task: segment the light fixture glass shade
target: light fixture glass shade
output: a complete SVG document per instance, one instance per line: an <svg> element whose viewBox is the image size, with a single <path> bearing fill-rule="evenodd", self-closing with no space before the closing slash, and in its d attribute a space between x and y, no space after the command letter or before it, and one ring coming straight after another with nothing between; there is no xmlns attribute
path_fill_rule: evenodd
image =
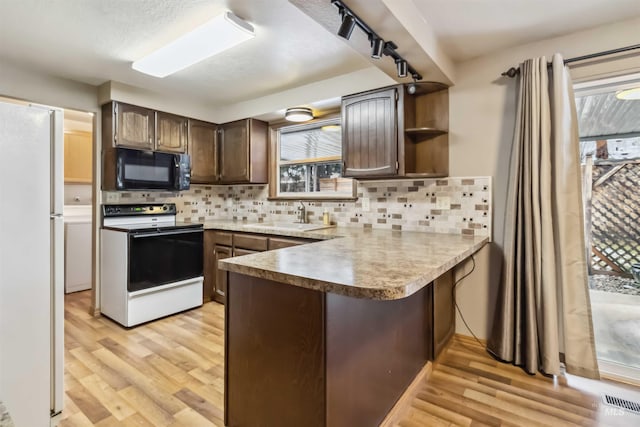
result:
<svg viewBox="0 0 640 427"><path fill-rule="evenodd" d="M623 100L640 100L640 87L635 87L637 88L634 88L623 90L616 92L616 98Z"/></svg>
<svg viewBox="0 0 640 427"><path fill-rule="evenodd" d="M226 50L254 37L255 33L252 26L229 11L219 15L188 33L133 63L132 68L140 72L157 77L164 77L186 68L207 58Z"/></svg>
<svg viewBox="0 0 640 427"><path fill-rule="evenodd" d="M289 108L286 110L285 117L286 120L294 122L301 122L308 121L313 119L313 114L311 108L301 107L296 107L292 108Z"/></svg>

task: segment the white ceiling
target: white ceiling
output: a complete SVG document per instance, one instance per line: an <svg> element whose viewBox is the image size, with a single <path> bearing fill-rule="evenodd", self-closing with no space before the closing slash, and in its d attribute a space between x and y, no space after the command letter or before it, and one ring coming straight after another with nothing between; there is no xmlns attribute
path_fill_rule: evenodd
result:
<svg viewBox="0 0 640 427"><path fill-rule="evenodd" d="M1 0L0 5L0 58L93 85L112 80L171 95L209 101L214 107L259 97L368 67L368 63L347 46L285 0L237 0L233 1L165 0ZM132 62L227 9L253 24L256 34L255 38L230 50L163 79L143 75L130 68Z"/></svg>
<svg viewBox="0 0 640 427"><path fill-rule="evenodd" d="M220 110L232 105L259 104L251 114L276 119L286 105L284 94L320 81L333 79L366 70L378 71L374 62L286 0L0 0L0 61L94 85L112 81L162 94L169 99L196 103ZM640 0L405 0L401 3L414 4L443 45L448 56L459 61L511 46L568 33L581 29L640 15ZM163 79L143 75L131 69L131 62L227 9L253 24L256 30L255 38L230 50ZM385 6L388 0L344 0L359 7L372 6L370 27L386 33L389 26L401 26ZM330 102L320 103L324 98L316 96L303 102L328 108L337 105L339 93L325 94ZM411 56L429 56L418 48L412 48ZM328 14L336 9L326 0ZM254 104L255 100L269 98L269 102ZM278 95L283 102L272 102ZM346 85L342 92L353 87Z"/></svg>
<svg viewBox="0 0 640 427"><path fill-rule="evenodd" d="M605 24L640 16L640 0L413 0L428 24L432 26L443 47L454 61L462 61L506 48L559 36Z"/></svg>

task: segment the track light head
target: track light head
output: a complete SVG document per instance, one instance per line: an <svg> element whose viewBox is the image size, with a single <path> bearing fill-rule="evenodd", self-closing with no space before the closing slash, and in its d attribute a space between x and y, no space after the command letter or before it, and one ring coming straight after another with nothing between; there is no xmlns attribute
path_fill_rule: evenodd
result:
<svg viewBox="0 0 640 427"><path fill-rule="evenodd" d="M348 13L344 13L342 18L342 22L338 30L337 35L346 39L349 40L353 31L355 27L356 23L355 19Z"/></svg>
<svg viewBox="0 0 640 427"><path fill-rule="evenodd" d="M371 57L375 59L379 59L382 57L385 45L385 43L382 39L378 38L373 38L371 42L372 49L371 52Z"/></svg>
<svg viewBox="0 0 640 427"><path fill-rule="evenodd" d="M399 78L403 78L407 77L408 68L407 66L407 62L404 60L398 60L396 61L397 69L397 73Z"/></svg>

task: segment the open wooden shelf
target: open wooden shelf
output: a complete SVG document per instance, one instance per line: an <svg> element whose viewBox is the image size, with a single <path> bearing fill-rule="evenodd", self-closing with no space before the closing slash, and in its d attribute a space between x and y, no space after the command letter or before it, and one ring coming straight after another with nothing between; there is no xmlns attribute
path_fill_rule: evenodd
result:
<svg viewBox="0 0 640 427"><path fill-rule="evenodd" d="M405 133L410 136L436 136L444 134L448 132L447 130L440 129L428 127L416 127L414 128L409 128L405 129Z"/></svg>

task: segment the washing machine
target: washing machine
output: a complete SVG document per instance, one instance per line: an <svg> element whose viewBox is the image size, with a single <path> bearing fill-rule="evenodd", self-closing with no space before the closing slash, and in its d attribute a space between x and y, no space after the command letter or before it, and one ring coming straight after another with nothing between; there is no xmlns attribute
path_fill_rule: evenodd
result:
<svg viewBox="0 0 640 427"><path fill-rule="evenodd" d="M92 247L91 243L92 227L92 205L70 205L64 207L64 236L65 258L65 293L75 292L90 289L91 285L92 261Z"/></svg>

